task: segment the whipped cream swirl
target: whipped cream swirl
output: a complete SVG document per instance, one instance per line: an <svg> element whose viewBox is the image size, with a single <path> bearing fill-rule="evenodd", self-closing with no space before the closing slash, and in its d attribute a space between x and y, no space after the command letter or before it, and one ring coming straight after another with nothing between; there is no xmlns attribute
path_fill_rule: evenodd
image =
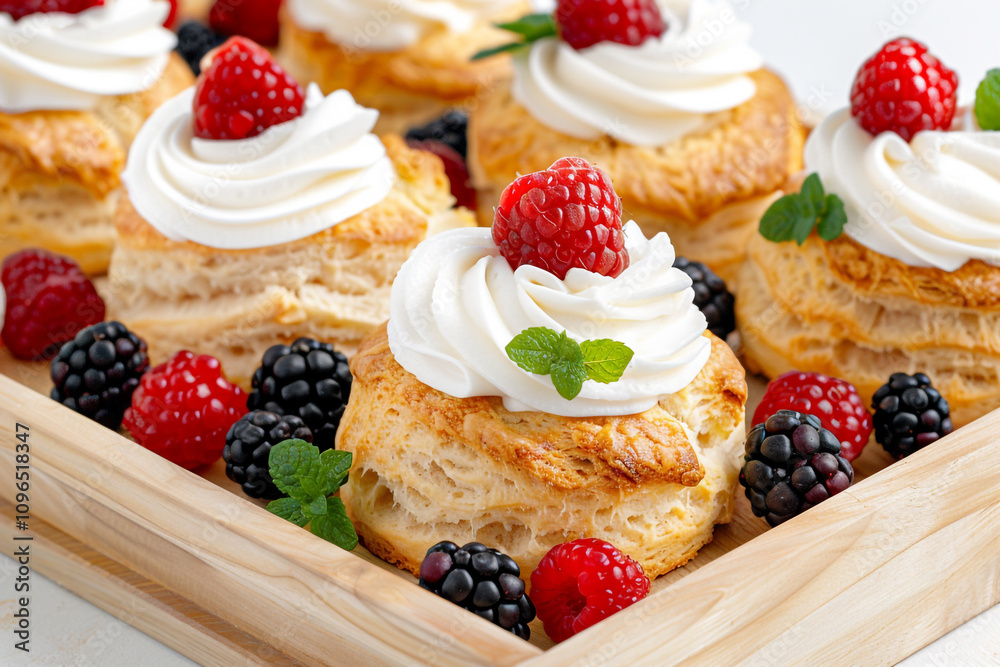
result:
<svg viewBox="0 0 1000 667"><path fill-rule="evenodd" d="M78 14L54 13L31 14L15 22L7 12L0 14L0 110L10 114L36 110L85 110L94 108L103 97L135 93L151 88L164 71L170 52L176 44L176 36L162 26L170 8L166 0L109 0L105 5L88 9Z"/></svg>
<svg viewBox="0 0 1000 667"><path fill-rule="evenodd" d="M426 385L456 397L500 396L509 411L536 411L574 417L636 414L655 406L661 397L684 389L700 372L712 352L704 316L693 303L692 280L672 266L676 254L668 237L662 232L648 241L632 221L624 229L631 264L615 279L577 268L569 270L564 281L542 269L525 264L514 271L493 244L490 229L463 229L442 233L421 243L399 272L392 289L388 334L390 347L397 361ZM607 385L587 380L577 398L566 400L557 393L550 377L528 373L509 359L504 349L514 336L530 327L547 327L579 340L610 338L631 347L635 355L619 381Z"/></svg>
<svg viewBox="0 0 1000 667"><path fill-rule="evenodd" d="M578 51L557 38L546 38L514 55L515 76L512 94L541 124L579 139L595 139L605 135L638 146L661 146L703 127L709 114L734 108L752 98L757 88L748 74L762 67L762 57L749 47L750 27L737 19L731 5L724 0L662 0L660 6L668 28L660 38L650 38L637 47L605 42Z"/></svg>
<svg viewBox="0 0 1000 667"><path fill-rule="evenodd" d="M230 141L200 139L194 136L192 117L193 87L159 107L141 129L131 149L123 178L136 211L167 238L225 249L266 247L304 238L338 224L380 202L391 191L397 174L381 142L371 131L379 113L357 105L348 91L337 91L324 98L316 84L309 85L303 116L269 128L256 137Z"/></svg>
<svg viewBox="0 0 1000 667"><path fill-rule="evenodd" d="M872 137L845 109L828 116L810 136L805 149L806 170L818 173L827 191L838 194L845 203L849 219L844 231L853 239L879 253L916 267L933 267L952 272L973 258L1000 266L1000 132L977 131L966 118L964 123L969 129L918 132L909 143L891 131Z"/></svg>
<svg viewBox="0 0 1000 667"><path fill-rule="evenodd" d="M452 32L464 33L515 0L288 0L287 5L292 18L300 27L325 34L330 41L361 50L386 51L400 50L416 42L431 31L442 28Z"/></svg>

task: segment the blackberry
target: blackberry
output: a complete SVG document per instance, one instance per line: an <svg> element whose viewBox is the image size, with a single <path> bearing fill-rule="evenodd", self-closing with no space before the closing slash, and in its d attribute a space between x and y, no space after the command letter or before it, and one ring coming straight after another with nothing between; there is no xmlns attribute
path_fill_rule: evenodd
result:
<svg viewBox="0 0 1000 667"><path fill-rule="evenodd" d="M183 23L177 30L178 43L175 49L185 61L196 76L201 74L200 61L209 51L219 46L225 41L226 37L203 24L194 20L190 20Z"/></svg>
<svg viewBox="0 0 1000 667"><path fill-rule="evenodd" d="M460 548L454 542L444 541L430 548L421 564L419 585L526 640L530 638L529 623L536 617L535 607L525 592L525 583L520 577L520 568L514 560L497 550L476 542L469 543Z"/></svg>
<svg viewBox="0 0 1000 667"><path fill-rule="evenodd" d="M269 454L272 446L289 439L298 439L312 443L313 434L300 417L292 415L283 416L262 410L256 410L241 417L229 430L222 456L226 463L226 474L229 479L241 485L243 491L248 497L275 500L283 495L273 482L269 472Z"/></svg>
<svg viewBox="0 0 1000 667"><path fill-rule="evenodd" d="M891 375L889 381L874 393L872 403L875 438L891 456L901 459L932 443L953 430L948 402L931 384L929 377L922 373L913 374L897 373Z"/></svg>
<svg viewBox="0 0 1000 667"><path fill-rule="evenodd" d="M96 323L79 331L73 340L64 344L50 366L50 376L54 384L50 397L67 407L111 429L118 429L141 377L149 368L146 343L117 321Z"/></svg>
<svg viewBox="0 0 1000 667"><path fill-rule="evenodd" d="M463 159L467 159L467 130L468 118L466 113L457 110L453 110L423 126L412 128L407 132L405 138L409 140L420 141L432 140L443 143L457 152Z"/></svg>
<svg viewBox="0 0 1000 667"><path fill-rule="evenodd" d="M674 267L680 269L692 279L695 296L694 303L706 317L709 331L723 340L736 329L733 293L728 290L725 282L703 263L691 261L683 257L677 257L674 262Z"/></svg>
<svg viewBox="0 0 1000 667"><path fill-rule="evenodd" d="M347 358L330 345L308 338L300 338L291 345L274 345L264 353L261 366L255 372L252 379L252 391L247 400L248 410L262 410L282 415L297 415L313 433L313 442L321 451L333 448L337 429L349 398L352 381Z"/></svg>
<svg viewBox="0 0 1000 667"><path fill-rule="evenodd" d="M854 472L849 462L840 456L841 446L836 436L822 426L820 421L816 416L788 410L779 410L765 421L752 429L745 442L745 460L739 480L746 490L746 495L756 516L765 518L770 525L776 526L845 489L853 482Z"/></svg>

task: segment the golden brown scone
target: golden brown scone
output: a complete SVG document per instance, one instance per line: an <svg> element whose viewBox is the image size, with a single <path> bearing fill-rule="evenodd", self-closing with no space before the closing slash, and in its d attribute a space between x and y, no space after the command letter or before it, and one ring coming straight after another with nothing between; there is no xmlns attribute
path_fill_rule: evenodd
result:
<svg viewBox="0 0 1000 667"><path fill-rule="evenodd" d="M707 263L727 281L733 278L745 254L745 247L760 218L788 177L801 169L804 135L795 103L781 79L769 71L760 70L750 75L758 86L756 96L737 108L712 115L707 129L658 148L627 145L607 136L591 141L577 139L555 131L540 123L512 97L509 84L500 85L470 111L468 163L473 183L479 193L479 224L489 226L499 194L517 175L545 169L561 157L582 156L608 173L621 197L625 219L634 219L648 236L665 230L681 256Z"/></svg>
<svg viewBox="0 0 1000 667"><path fill-rule="evenodd" d="M189 19L194 19L206 23L213 0L180 0L178 11L178 19L174 26L179 26L182 21ZM238 6L237 2L233 2L234 7Z"/></svg>
<svg viewBox="0 0 1000 667"><path fill-rule="evenodd" d="M866 402L893 372L925 372L949 401L955 426L969 422L1000 406L1000 269L974 259L955 272L911 266L868 249L845 235L827 243L812 235L801 248L792 242L773 243L756 234L749 245L749 255L737 281L736 302L737 318L748 366L771 377L792 369L821 372L848 380L856 386Z"/></svg>
<svg viewBox="0 0 1000 667"><path fill-rule="evenodd" d="M360 340L388 317L389 292L395 275L414 247L426 236L453 227L474 225L473 217L464 209L455 209L441 161L430 153L408 149L399 137L385 137L384 142L398 174L394 188L382 202L340 224L305 239L269 247L243 250L224 250L167 239L138 215L126 195L122 197L115 220L119 241L112 258L106 299L109 317L120 320L147 341L153 363L160 363L183 348L218 357L231 380L247 388L263 353L271 345L308 336L331 343L350 355Z"/></svg>
<svg viewBox="0 0 1000 667"><path fill-rule="evenodd" d="M303 29L295 24L287 10L282 9L279 61L299 82L316 82L326 95L341 88L350 91L359 105L380 110L380 117L374 131L379 134L404 134L408 128L424 124L454 107L474 106L482 90L488 90L510 75L510 64L508 55L473 62L469 60L476 52L512 41L511 34L496 28L486 22L465 33L455 33L442 29L431 32L406 49L388 52L368 51L330 42L324 34ZM495 21L512 20L530 12L528 2L516 2L496 16Z"/></svg>
<svg viewBox="0 0 1000 667"><path fill-rule="evenodd" d="M350 364L354 379L350 401L338 431L337 447L354 455L350 479L340 492L363 543L374 554L416 574L427 548L441 540L483 542L511 556L528 573L548 550L559 543L586 536L608 540L639 561L648 576L656 577L688 561L712 536L714 525L730 521L744 435L744 409L747 393L744 371L727 345L712 335L712 354L702 373L687 387L644 413L621 417L569 418L534 412L508 412L499 397L455 398L429 387L399 365L390 350L385 326L365 339Z"/></svg>
<svg viewBox="0 0 1000 667"><path fill-rule="evenodd" d="M97 274L106 271L114 241L113 217L119 196L120 175L131 143L143 122L160 104L191 85L194 80L189 68L176 53L172 53L165 72L153 87L141 93L107 98L93 111L37 111L11 115L0 113L0 258L27 247L43 247L74 258L88 274Z"/></svg>

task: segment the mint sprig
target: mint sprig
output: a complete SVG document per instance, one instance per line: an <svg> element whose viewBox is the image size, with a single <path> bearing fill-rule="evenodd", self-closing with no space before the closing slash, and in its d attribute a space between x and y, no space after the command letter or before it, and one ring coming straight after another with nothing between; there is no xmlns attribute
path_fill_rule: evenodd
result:
<svg viewBox="0 0 1000 667"><path fill-rule="evenodd" d="M781 242L794 240L801 246L815 228L818 234L823 240L830 241L840 236L847 221L843 202L836 194L826 194L818 175L814 173L806 178L799 192L785 195L774 202L762 216L759 227L760 234L770 241Z"/></svg>
<svg viewBox="0 0 1000 667"><path fill-rule="evenodd" d="M977 88L974 109L976 120L981 129L992 131L1000 130L1000 69L990 69Z"/></svg>
<svg viewBox="0 0 1000 667"><path fill-rule="evenodd" d="M516 335L505 348L508 357L523 370L540 375L550 375L555 389L565 400L571 400L579 395L584 381L591 380L605 384L619 381L633 356L633 351L622 343L610 339L590 340L579 343L568 337L566 332L559 333L546 327L531 327Z"/></svg>
<svg viewBox="0 0 1000 667"><path fill-rule="evenodd" d="M352 461L352 453L335 450L328 450L321 453L316 446L302 440L290 439L274 445L269 454L269 471L277 488L288 496L270 502L267 507L268 511L301 527L308 526L314 534L350 551L358 545L358 537L347 515L344 503L337 497L331 497L347 480Z"/></svg>
<svg viewBox="0 0 1000 667"><path fill-rule="evenodd" d="M543 38L554 36L558 34L557 26L554 16L548 13L537 13L527 15L513 22L494 24L499 28L513 33L520 36L522 40L483 50L478 52L472 56L471 60L475 61L503 53L517 50Z"/></svg>

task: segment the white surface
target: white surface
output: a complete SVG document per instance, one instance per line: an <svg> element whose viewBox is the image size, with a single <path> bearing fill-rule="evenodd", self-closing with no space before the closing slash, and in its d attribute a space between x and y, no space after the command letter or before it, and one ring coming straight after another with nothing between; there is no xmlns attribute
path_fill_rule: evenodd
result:
<svg viewBox="0 0 1000 667"><path fill-rule="evenodd" d="M890 38L905 33L926 42L943 61L960 72L960 99L969 102L982 75L992 66L1000 66L1000 53L996 48L996 34L1000 19L1000 3L990 0L732 0L741 15L755 25L754 45L764 54L766 61L785 75L802 101L815 110L824 112L845 105L848 90L859 65ZM0 665L137 665L158 667L193 664L181 656L38 575L33 573L32 608L32 654L24 655L12 650L11 617L13 609L12 560L0 557ZM1000 665L1000 607L995 607L944 637L902 663L906 667Z"/></svg>

